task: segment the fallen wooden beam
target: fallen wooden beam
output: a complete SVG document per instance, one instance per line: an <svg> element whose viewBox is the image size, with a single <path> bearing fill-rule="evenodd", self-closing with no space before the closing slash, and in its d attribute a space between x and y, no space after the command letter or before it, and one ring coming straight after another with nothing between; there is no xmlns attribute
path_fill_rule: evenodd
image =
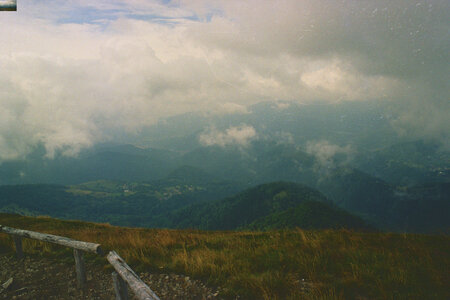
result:
<svg viewBox="0 0 450 300"><path fill-rule="evenodd" d="M121 278L127 282L130 288L134 293L136 297L140 300L160 300L158 296L152 291L126 263L115 251L110 251L107 256L107 260L109 261Z"/></svg>
<svg viewBox="0 0 450 300"><path fill-rule="evenodd" d="M89 242L79 241L64 237L48 234L31 231L13 228L5 226L0 226L0 231L11 235L23 237L57 244L88 252L91 252L102 255L103 253L102 249L100 244L91 243Z"/></svg>

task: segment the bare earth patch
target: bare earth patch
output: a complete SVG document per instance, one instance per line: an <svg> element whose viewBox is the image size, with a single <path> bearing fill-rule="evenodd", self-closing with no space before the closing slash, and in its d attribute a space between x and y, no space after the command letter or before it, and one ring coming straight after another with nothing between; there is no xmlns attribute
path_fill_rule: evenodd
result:
<svg viewBox="0 0 450 300"><path fill-rule="evenodd" d="M41 257L32 257L28 256L21 260L9 255L0 255L0 299L115 299L112 282L111 271L97 265L86 263L87 275L87 290L84 295L77 289L77 285L74 265L51 258ZM198 280L194 280L184 275L170 274L159 274L139 273L141 279L162 299L221 299L218 290L207 286ZM128 292L132 297L132 291Z"/></svg>

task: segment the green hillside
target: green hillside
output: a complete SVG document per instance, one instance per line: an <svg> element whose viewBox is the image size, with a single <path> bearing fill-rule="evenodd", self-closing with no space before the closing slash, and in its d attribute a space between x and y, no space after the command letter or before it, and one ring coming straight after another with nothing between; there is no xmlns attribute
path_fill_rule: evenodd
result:
<svg viewBox="0 0 450 300"><path fill-rule="evenodd" d="M306 201L313 201L330 202L321 194L315 190L300 184L284 182L277 182L260 185L244 191L232 197L208 203L201 203L184 208L171 215L172 221L172 227L183 228L196 228L214 230L231 230L248 225L258 219L275 213L279 213L296 206Z"/></svg>
<svg viewBox="0 0 450 300"><path fill-rule="evenodd" d="M337 208L327 203L308 200L294 207L281 212L274 213L262 218L258 219L250 224L247 228L255 230L264 230L290 228L315 229L340 229L344 228L349 229L371 229L364 220L345 211Z"/></svg>

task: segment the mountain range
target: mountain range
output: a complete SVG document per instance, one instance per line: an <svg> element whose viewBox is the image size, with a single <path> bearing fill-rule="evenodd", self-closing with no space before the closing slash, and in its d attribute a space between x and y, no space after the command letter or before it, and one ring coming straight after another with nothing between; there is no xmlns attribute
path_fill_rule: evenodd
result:
<svg viewBox="0 0 450 300"><path fill-rule="evenodd" d="M385 230L420 232L448 232L450 215L449 187L450 153L443 144L430 140L409 140L398 136L390 121L392 117L385 106L372 104L324 106L317 105L303 106L287 102L282 104L262 103L252 106L245 113L219 116L211 116L191 113L170 118L142 131L139 136L128 138L128 142L141 141L141 145L125 144L99 144L92 148L84 150L75 158L57 154L48 158L44 147L38 147L25 159L5 161L0 164L0 211L35 215L44 214L65 218L77 218L129 226L168 227L190 226L200 228L230 229L243 228L270 228L274 224L282 224L287 227L305 223L294 221L280 221L305 214L299 211L317 211L321 205L330 205L323 209L339 215L338 208L365 220L370 226ZM308 193L295 199L287 198L279 203L269 191L266 196L280 209L264 208L264 198L257 197L249 202L240 202L240 194L268 183L278 185L280 181L294 183L313 190L327 200L313 199L321 204L306 201ZM238 215L245 211L240 223L226 218L226 214ZM290 188L285 185L286 193L290 196ZM182 219L183 214L190 217Z"/></svg>

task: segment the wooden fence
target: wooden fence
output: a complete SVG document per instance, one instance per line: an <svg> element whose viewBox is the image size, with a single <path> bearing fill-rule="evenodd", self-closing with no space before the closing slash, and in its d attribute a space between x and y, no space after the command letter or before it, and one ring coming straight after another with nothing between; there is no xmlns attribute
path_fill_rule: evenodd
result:
<svg viewBox="0 0 450 300"><path fill-rule="evenodd" d="M22 244L22 238L28 238L57 244L74 249L74 255L77 278L77 286L84 292L86 288L86 271L82 251L94 253L100 255L104 255L100 244L74 240L66 237L13 228L0 225L0 232L11 235L14 241L17 256L20 260L24 256ZM117 300L124 300L128 299L127 283L131 289L139 300L159 300L158 296L145 284L115 251L110 251L106 258L116 271L112 273L113 282Z"/></svg>
<svg viewBox="0 0 450 300"><path fill-rule="evenodd" d="M128 299L126 286L125 282L128 284L138 298L142 300L159 300L158 296L152 291L126 263L115 251L110 251L108 255L107 254L107 259L116 271L112 273L113 278L114 286L116 293L116 299Z"/></svg>

